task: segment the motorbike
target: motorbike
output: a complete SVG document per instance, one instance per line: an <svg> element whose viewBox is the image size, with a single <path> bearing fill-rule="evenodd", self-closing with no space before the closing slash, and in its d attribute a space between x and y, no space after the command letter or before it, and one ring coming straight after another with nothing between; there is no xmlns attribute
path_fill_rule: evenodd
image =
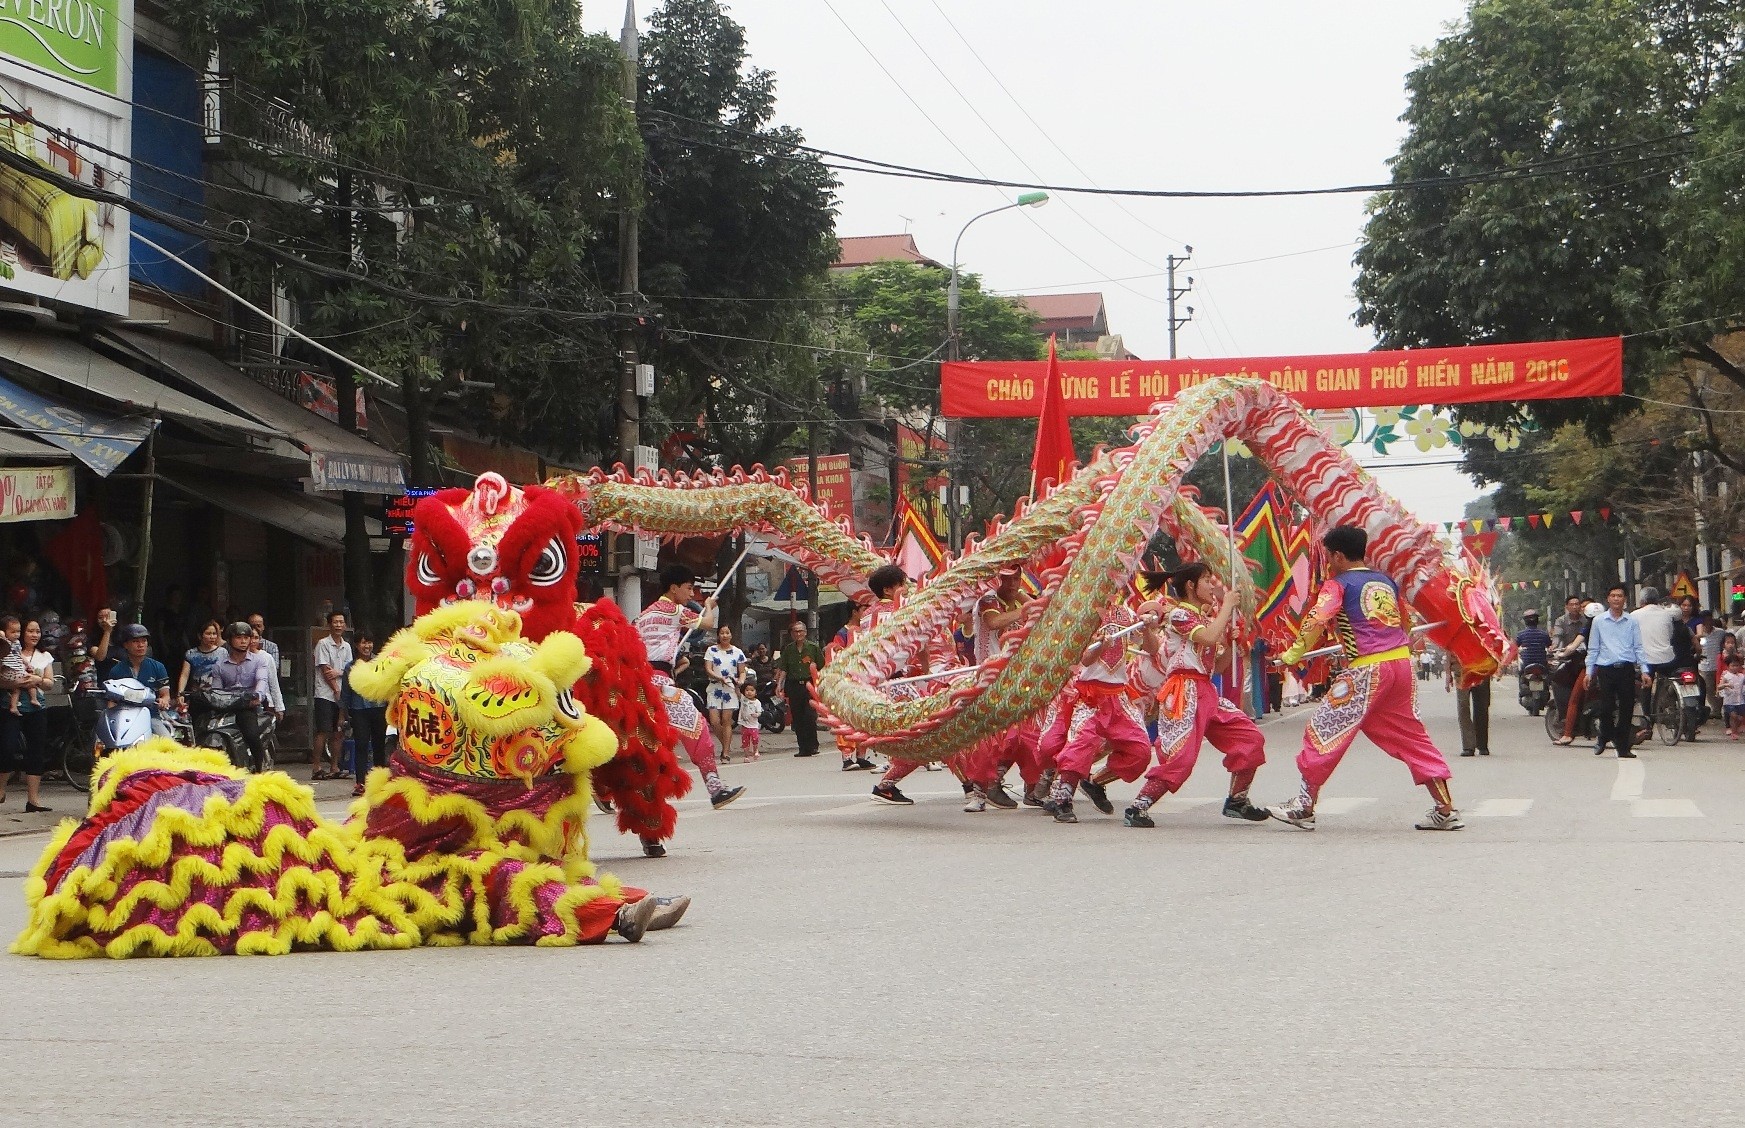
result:
<svg viewBox="0 0 1745 1128"><path fill-rule="evenodd" d="M1539 716L1551 700L1549 677L1549 672L1544 664L1536 662L1522 667L1519 676L1518 701L1533 716Z"/></svg>
<svg viewBox="0 0 1745 1128"><path fill-rule="evenodd" d="M1586 741L1595 739L1598 733L1599 695L1590 688L1584 695L1575 720L1573 738ZM1576 655L1553 663L1552 677L1571 690L1583 664L1583 657ZM1545 728L1549 739L1555 741L1563 737L1567 711L1556 707L1554 703L1543 710Z"/></svg>
<svg viewBox="0 0 1745 1128"><path fill-rule="evenodd" d="M194 746L222 751L235 767L251 770L250 754L237 719L237 711L242 708L255 708L262 755L261 771L272 770L276 758L277 746L276 719L271 712L259 711L259 704L249 704L250 695L247 691L206 688L189 692L193 723L192 731Z"/></svg>
<svg viewBox="0 0 1745 1128"><path fill-rule="evenodd" d="M782 733L786 726L786 704L777 698L774 677L760 678L757 684L757 694L762 707L760 718L760 726L762 731L774 734Z"/></svg>

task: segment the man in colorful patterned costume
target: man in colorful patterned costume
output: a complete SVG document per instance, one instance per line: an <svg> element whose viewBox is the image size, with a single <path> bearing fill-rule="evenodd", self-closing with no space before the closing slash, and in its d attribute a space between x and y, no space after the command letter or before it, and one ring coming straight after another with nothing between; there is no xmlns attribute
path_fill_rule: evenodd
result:
<svg viewBox="0 0 1745 1128"><path fill-rule="evenodd" d="M1278 660L1287 667L1299 663L1332 625L1348 661L1348 668L1335 679L1308 724L1297 763L1303 780L1299 795L1287 804L1267 808L1273 817L1310 831L1315 828L1315 806L1321 789L1360 732L1410 768L1414 782L1428 788L1435 805L1416 827L1425 830L1458 830L1463 828L1447 787L1451 772L1418 716L1405 606L1395 581L1367 566L1368 534L1359 527L1342 524L1322 537L1329 573L1304 621L1300 637Z"/></svg>
<svg viewBox="0 0 1745 1128"><path fill-rule="evenodd" d="M701 775L714 809L725 807L743 794L744 787L728 787L719 776L713 738L695 701L672 681L687 659L683 652L686 639L693 629L710 629L716 625L716 599L712 596L704 601L701 613L688 606L694 594L695 575L688 567L674 564L662 570L658 579L663 593L636 618L635 625L644 642L654 672L653 679L665 706L667 719L678 732L680 742Z"/></svg>

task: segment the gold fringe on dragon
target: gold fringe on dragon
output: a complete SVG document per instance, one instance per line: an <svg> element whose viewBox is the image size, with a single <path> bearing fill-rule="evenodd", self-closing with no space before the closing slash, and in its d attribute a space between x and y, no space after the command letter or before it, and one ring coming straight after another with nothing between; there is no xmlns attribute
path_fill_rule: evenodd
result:
<svg viewBox="0 0 1745 1128"><path fill-rule="evenodd" d="M1307 507L1317 531L1348 523L1368 531L1371 563L1395 578L1417 615L1434 626L1428 638L1451 653L1472 681L1493 675L1508 649L1489 575L1468 552L1450 552L1430 525L1413 517L1283 394L1264 381L1218 378L1192 388L1138 420L1129 446L1099 451L1065 483L1017 510L985 540L977 541L898 610L855 638L822 673L816 693L839 735L903 760L939 760L976 746L1038 713L1069 683L1076 662L1103 622L1104 610L1127 599L1146 544L1162 530L1226 575L1232 574L1224 534L1183 492L1183 477L1212 446L1231 436L1242 440L1280 483ZM807 501L805 489L781 471L629 476L621 466L616 472L561 477L546 485L578 506L586 526L675 537L744 531L760 533L852 598L867 601L866 576L889 559L837 518ZM995 658L955 680L934 682L920 693L900 697L885 686L998 580L1000 569L1047 559L1040 592ZM1253 584L1241 569L1236 570L1244 614L1254 607Z"/></svg>

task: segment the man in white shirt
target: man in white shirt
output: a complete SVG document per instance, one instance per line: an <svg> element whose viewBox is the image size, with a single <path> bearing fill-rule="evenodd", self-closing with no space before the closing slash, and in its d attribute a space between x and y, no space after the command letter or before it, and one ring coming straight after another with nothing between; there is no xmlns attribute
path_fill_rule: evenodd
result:
<svg viewBox="0 0 1745 1128"><path fill-rule="evenodd" d="M342 675L352 662L352 650L345 638L347 623L343 612L333 611L327 617L328 634L317 642L312 653L315 669L314 688L314 728L312 740L312 779L318 781L342 777L340 766L341 747L338 737L340 714L339 701ZM332 769L324 769L324 757L331 757Z"/></svg>
<svg viewBox="0 0 1745 1128"><path fill-rule="evenodd" d="M1644 659L1652 669L1674 661L1673 631L1679 620L1678 612L1671 607L1662 603L1662 596L1653 586L1642 590L1640 606L1630 614L1638 623Z"/></svg>

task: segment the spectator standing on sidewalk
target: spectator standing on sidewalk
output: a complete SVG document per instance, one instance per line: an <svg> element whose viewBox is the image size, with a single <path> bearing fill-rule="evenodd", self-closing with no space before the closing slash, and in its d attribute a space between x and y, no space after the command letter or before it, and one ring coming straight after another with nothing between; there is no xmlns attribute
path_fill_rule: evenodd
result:
<svg viewBox="0 0 1745 1128"><path fill-rule="evenodd" d="M818 672L825 665L825 657L817 644L808 639L808 628L804 620L796 619L790 628L790 638L779 653L776 662L776 692L788 702L791 723L799 746L796 756L807 757L817 755L819 750L816 713L810 691ZM845 763L852 765L852 748L845 752Z"/></svg>
<svg viewBox="0 0 1745 1128"><path fill-rule="evenodd" d="M353 797L363 796L366 777L373 768L387 766L386 703L374 701L356 692L350 681L351 666L347 666L343 682L341 701L351 723L353 738L353 771L356 782ZM360 633L356 640L356 658L353 664L372 661L374 655L374 642L369 635Z"/></svg>
<svg viewBox="0 0 1745 1128"><path fill-rule="evenodd" d="M339 697L343 674L353 662L352 648L345 638L347 623L343 612L333 611L328 614L326 621L328 634L317 642L313 650L315 670L314 689L314 729L312 737L312 780L318 781L346 777L340 766L340 747L338 740L340 713ZM331 760L332 769L323 769L324 760Z"/></svg>

